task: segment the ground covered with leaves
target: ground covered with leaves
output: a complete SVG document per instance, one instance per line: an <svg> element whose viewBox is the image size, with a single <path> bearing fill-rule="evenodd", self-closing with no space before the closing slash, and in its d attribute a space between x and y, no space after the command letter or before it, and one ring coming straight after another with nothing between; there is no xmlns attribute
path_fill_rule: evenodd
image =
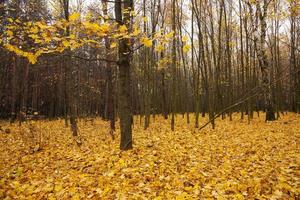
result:
<svg viewBox="0 0 300 200"><path fill-rule="evenodd" d="M63 120L49 121L41 121L24 124L20 127L16 124L10 125L6 122L1 122L0 143L0 199L300 199L300 115L289 113L276 122L265 123L263 116L257 117L248 125L247 120L241 121L239 115L235 115L233 121L217 119L217 128L213 130L209 127L200 131L193 129L193 123L187 125L186 120L179 115L177 116L175 132L170 131L170 122L157 117L148 130L144 130L137 117L135 121L134 130L134 149L123 153L119 149L119 136L113 141L109 134L108 123L98 119L93 123L82 119L79 123L82 146L78 147L68 128L65 128ZM202 123L208 120L201 118Z"/></svg>

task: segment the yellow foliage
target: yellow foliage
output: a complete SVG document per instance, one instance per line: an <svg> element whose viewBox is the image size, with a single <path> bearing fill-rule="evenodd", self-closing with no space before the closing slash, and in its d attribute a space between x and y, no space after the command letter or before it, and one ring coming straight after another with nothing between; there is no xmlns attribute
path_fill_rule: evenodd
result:
<svg viewBox="0 0 300 200"><path fill-rule="evenodd" d="M100 28L99 24L90 22L83 22L84 27L88 30L94 32L95 32L99 31L101 27Z"/></svg>
<svg viewBox="0 0 300 200"><path fill-rule="evenodd" d="M80 13L75 12L73 13L69 16L69 21L73 22L74 21L78 20L80 17Z"/></svg>
<svg viewBox="0 0 300 200"><path fill-rule="evenodd" d="M186 34L185 36L182 37L182 42L187 42L189 38Z"/></svg>
<svg viewBox="0 0 300 200"><path fill-rule="evenodd" d="M165 35L166 39L170 39L174 37L174 31L170 32L169 33Z"/></svg>
<svg viewBox="0 0 300 200"><path fill-rule="evenodd" d="M146 37L142 37L140 41L144 46L148 47L152 47L153 44L151 39Z"/></svg>
<svg viewBox="0 0 300 200"><path fill-rule="evenodd" d="M131 12L130 10L130 14L133 18L134 17L137 15L135 11L133 9Z"/></svg>
<svg viewBox="0 0 300 200"><path fill-rule="evenodd" d="M117 43L116 42L112 42L110 46L110 48L114 48L117 47Z"/></svg>
<svg viewBox="0 0 300 200"><path fill-rule="evenodd" d="M200 131L194 128L195 119L190 115L191 122L189 126L181 116L176 119L174 133L170 129L170 123L158 115L151 123L149 129L145 130L139 121L139 117L134 117L134 150L123 152L119 150L120 128L116 129L116 140L112 140L109 134L109 123L96 118L93 125L80 120L78 125L80 134L84 141L81 147L77 147L69 129L64 127L64 120L48 121L42 121L32 124L33 128L42 131L49 136L43 149L35 153L29 153L26 145L20 136L28 131L27 125L19 126L8 122L0 121L1 127L11 129L11 134L0 133L0 173L0 199L38 199L42 197L51 199L180 199L297 199L300 194L300 181L299 177L300 155L298 142L300 135L300 120L299 115L290 113L275 122L264 123L264 116L254 119L249 126L247 120L241 121L240 115L234 114L233 121L217 119L215 130L207 128ZM209 118L201 118L200 122L205 123Z"/></svg>
<svg viewBox="0 0 300 200"><path fill-rule="evenodd" d="M68 47L70 47L70 42L66 40L65 40L62 42L63 46L67 48Z"/></svg>
<svg viewBox="0 0 300 200"><path fill-rule="evenodd" d="M134 30L132 34L133 38L134 37L138 36L141 32L137 26L136 27L135 25Z"/></svg>
<svg viewBox="0 0 300 200"><path fill-rule="evenodd" d="M189 51L190 51L191 47L191 46L187 44L183 46L183 52L186 53Z"/></svg>
<svg viewBox="0 0 300 200"><path fill-rule="evenodd" d="M146 17L144 17L142 18L144 22L148 22L148 18Z"/></svg>
<svg viewBox="0 0 300 200"><path fill-rule="evenodd" d="M34 27L31 27L29 31L33 34L37 34L39 31L38 27L36 26L32 26Z"/></svg>
<svg viewBox="0 0 300 200"><path fill-rule="evenodd" d="M168 43L170 39L176 37L173 31L164 35L161 31L154 32L150 39L139 29L140 23L133 24L130 30L128 28L125 24L120 26L109 21L101 23L102 20L96 21L88 17L83 20L84 21L79 20L81 14L76 12L69 16L69 21L62 19L54 21L50 23L43 20L35 22L30 21L24 22L22 26L19 25L23 22L19 20L8 19L8 23L6 26L5 37L5 44L3 43L4 39L0 38L0 42L6 49L26 58L33 64L37 62L38 57L44 54L54 52L62 53L67 48L74 50L88 43L97 48L104 47L103 40L104 37L117 40L124 39L128 39L132 41L136 40L141 42L145 47L150 48L153 46L153 41L157 41L158 46L154 49L158 52L161 52ZM29 47L26 41L21 39L30 38L34 41ZM117 43L112 43L111 48L115 48ZM67 37L66 33L67 29L69 31ZM183 37L183 41L185 41L187 37ZM20 38L20 41L16 41L16 38ZM125 13L129 13L128 9ZM187 50L187 45L184 51Z"/></svg>
<svg viewBox="0 0 300 200"><path fill-rule="evenodd" d="M110 25L107 23L102 24L100 27L99 26L101 32L104 32L102 33L107 34L110 30Z"/></svg>
<svg viewBox="0 0 300 200"><path fill-rule="evenodd" d="M26 56L31 64L35 64L37 61L37 56L31 53L27 53L29 54Z"/></svg>
<svg viewBox="0 0 300 200"><path fill-rule="evenodd" d="M164 50L164 46L160 44L155 47L155 51L160 52Z"/></svg>
<svg viewBox="0 0 300 200"><path fill-rule="evenodd" d="M127 29L126 25L121 25L119 28L119 30L121 34L125 34L126 33L128 29Z"/></svg>
<svg viewBox="0 0 300 200"><path fill-rule="evenodd" d="M7 30L6 33L9 37L13 36L13 32L11 30Z"/></svg>

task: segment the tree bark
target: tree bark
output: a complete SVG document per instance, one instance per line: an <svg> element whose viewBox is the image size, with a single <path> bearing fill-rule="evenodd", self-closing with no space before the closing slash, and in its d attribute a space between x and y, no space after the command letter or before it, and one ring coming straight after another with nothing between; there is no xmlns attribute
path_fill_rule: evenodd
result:
<svg viewBox="0 0 300 200"><path fill-rule="evenodd" d="M67 56L67 60L65 60L66 65L66 76L67 92L67 96L68 108L70 119L71 129L73 136L77 136L78 135L77 118L77 113L76 96L75 85L76 83L75 78L73 73L74 69L73 64L72 66L70 57L71 53L70 49L67 49L66 52ZM65 18L68 22L69 20L69 0L64 0L63 3L64 12ZM70 29L71 28L67 27L66 33L66 37L70 35Z"/></svg>
<svg viewBox="0 0 300 200"><path fill-rule="evenodd" d="M120 125L121 133L120 150L127 150L132 149L132 115L130 101L131 100L130 95L130 81L131 79L130 74L131 66L130 62L131 54L129 46L130 40L124 38L119 41L119 58L118 62L119 74L119 103ZM130 28L130 17L129 12L124 14L124 19L122 16L122 2L123 2L125 10L129 10L133 9L133 0L125 0L123 1L115 0L115 12L116 18L120 26L123 24L127 25L127 28Z"/></svg>
<svg viewBox="0 0 300 200"><path fill-rule="evenodd" d="M258 50L257 48L257 54L262 75L262 81L264 88L265 110L266 108L266 121L274 121L275 119L274 104L272 96L271 85L271 66L269 62L265 46L266 42L267 23L266 22L267 12L268 6L268 2L269 1L265 0L263 2L263 10L261 10L261 7L259 2L257 2L257 10L260 21L261 34L260 37L260 45Z"/></svg>
<svg viewBox="0 0 300 200"><path fill-rule="evenodd" d="M115 92L114 83L114 75L113 77L114 71L114 67L111 62L106 62L106 66L107 78L106 83L107 81L107 107L108 117L110 121L110 133L114 139L113 131L114 132L115 130L115 115L114 102L115 104L114 97L114 90ZM110 50L110 39L107 37L105 37L106 57L107 60L109 60L112 55L111 56L112 52ZM106 0L102 0L103 9L103 13L104 15L108 15L108 1Z"/></svg>

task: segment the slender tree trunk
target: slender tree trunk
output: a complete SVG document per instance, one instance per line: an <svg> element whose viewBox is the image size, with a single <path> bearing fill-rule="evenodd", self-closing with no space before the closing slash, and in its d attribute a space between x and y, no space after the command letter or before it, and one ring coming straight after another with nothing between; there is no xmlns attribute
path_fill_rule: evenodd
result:
<svg viewBox="0 0 300 200"><path fill-rule="evenodd" d="M113 67L114 67L111 62L106 62L106 66L107 78L106 83L107 81L107 106L108 118L110 122L110 133L114 139L115 124L115 120L114 99L114 77L113 75L114 71ZM106 59L108 60L113 56L111 51L110 48L110 41L108 37L105 37L106 55ZM104 16L107 15L108 15L108 4L107 0L102 0L103 12Z"/></svg>
<svg viewBox="0 0 300 200"><path fill-rule="evenodd" d="M176 45L176 6L176 0L173 0L172 5L172 29L174 33L174 35L172 45L172 95L171 102L172 106L171 123L171 130L174 131L175 122L176 102L176 70L177 66Z"/></svg>
<svg viewBox="0 0 300 200"><path fill-rule="evenodd" d="M26 113L27 113L27 105L28 89L28 84L29 68L29 62L25 61L26 63L24 69L23 81L22 88L23 86L22 93L21 110Z"/></svg>
<svg viewBox="0 0 300 200"><path fill-rule="evenodd" d="M12 66L12 81L11 86L12 84L11 91L11 115L10 122L13 123L15 121L16 117L16 97L17 93L16 89L17 75L16 69L17 65L17 63L18 57L17 59L14 55L12 58L13 59Z"/></svg>
<svg viewBox="0 0 300 200"><path fill-rule="evenodd" d="M258 58L262 74L262 80L264 88L264 93L266 112L266 121L272 121L276 119L275 117L274 108L274 104L272 96L271 85L271 66L269 62L265 46L266 42L267 25L266 21L268 5L268 1L264 0L263 6L263 10L262 11L259 3L257 3L257 9L260 21L261 34L260 41L260 46L258 50L257 49Z"/></svg>
<svg viewBox="0 0 300 200"><path fill-rule="evenodd" d="M239 26L240 30L240 53L241 71L241 83L242 87L241 92L242 96L244 95L245 91L245 73L244 56L244 51L243 34L243 26L242 5L241 0L239 0L239 6L240 28ZM243 103L241 107L241 119L244 119L244 110L245 112L246 103Z"/></svg>
<svg viewBox="0 0 300 200"><path fill-rule="evenodd" d="M66 49L66 58L65 62L66 70L66 76L67 92L67 96L68 108L70 119L71 129L73 136L77 136L78 135L77 118L77 114L76 95L76 87L75 89L76 81L73 73L74 71L74 67L72 63L71 64L72 61L70 57L71 53L70 49ZM64 13L65 17L66 20L69 21L69 0L63 0ZM70 35L70 29L71 28L67 27L66 36Z"/></svg>
<svg viewBox="0 0 300 200"><path fill-rule="evenodd" d="M127 150L132 149L132 115L130 101L130 79L131 81L130 75L131 67L130 60L131 56L129 46L130 40L124 38L124 39L120 40L119 45L119 58L118 62L119 74L119 103L120 125L121 133L120 150ZM124 1L115 0L115 16L118 21L119 25L125 24L129 29L130 23L130 17L129 13L125 13L123 19L122 14L122 2L123 2L125 10L129 10L133 9L133 0L122 0Z"/></svg>

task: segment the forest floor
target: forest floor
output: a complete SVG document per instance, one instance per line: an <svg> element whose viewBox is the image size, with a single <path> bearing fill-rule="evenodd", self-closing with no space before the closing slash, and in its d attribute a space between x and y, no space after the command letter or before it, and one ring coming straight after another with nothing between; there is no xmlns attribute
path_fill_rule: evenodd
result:
<svg viewBox="0 0 300 200"><path fill-rule="evenodd" d="M113 141L109 134L108 123L99 119L95 120L94 125L90 122L80 121L79 126L82 144L79 148L67 127L65 128L63 120L49 121L41 121L24 124L20 127L16 124L10 125L6 122L0 122L3 132L0 131L0 199L139 199L300 199L300 115L289 113L277 121L265 123L264 116L257 117L248 125L247 120L241 121L239 115L234 115L233 121L217 119L217 128L213 130L209 126L200 131L193 129L193 123L187 125L186 120L178 114L174 133L170 129L170 122L158 117L150 124L149 130L144 130L138 119L135 119L134 134L134 149L123 153L119 149L119 136ZM207 119L200 118L203 124Z"/></svg>

